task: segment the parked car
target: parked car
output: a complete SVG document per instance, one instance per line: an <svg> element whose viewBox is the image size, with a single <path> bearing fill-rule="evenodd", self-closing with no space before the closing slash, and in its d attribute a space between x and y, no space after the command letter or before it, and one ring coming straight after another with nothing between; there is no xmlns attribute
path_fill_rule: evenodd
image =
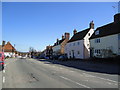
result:
<svg viewBox="0 0 120 90"><path fill-rule="evenodd" d="M61 55L58 59L59 60L63 60L61 61L65 60L68 60L68 57L65 55Z"/></svg>
<svg viewBox="0 0 120 90"><path fill-rule="evenodd" d="M38 60L39 59L49 59L47 57L43 56L39 56Z"/></svg>
<svg viewBox="0 0 120 90"><path fill-rule="evenodd" d="M4 53L2 52L0 52L0 70L3 70L4 68L4 58L5 60Z"/></svg>
<svg viewBox="0 0 120 90"><path fill-rule="evenodd" d="M52 59L57 60L59 60L57 59L61 56L59 55L54 55L53 54Z"/></svg>

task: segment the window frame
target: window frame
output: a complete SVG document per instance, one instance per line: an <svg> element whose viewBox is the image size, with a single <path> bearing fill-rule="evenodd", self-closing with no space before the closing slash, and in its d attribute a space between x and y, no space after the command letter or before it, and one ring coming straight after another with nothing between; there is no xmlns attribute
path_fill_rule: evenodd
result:
<svg viewBox="0 0 120 90"><path fill-rule="evenodd" d="M95 33L95 35L99 35L99 31L98 29Z"/></svg>

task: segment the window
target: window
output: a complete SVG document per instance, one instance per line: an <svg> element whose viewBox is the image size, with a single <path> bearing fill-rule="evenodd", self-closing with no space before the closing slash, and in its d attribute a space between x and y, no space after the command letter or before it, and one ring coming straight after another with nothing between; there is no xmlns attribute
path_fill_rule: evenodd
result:
<svg viewBox="0 0 120 90"><path fill-rule="evenodd" d="M95 43L100 43L100 39L95 39Z"/></svg>
<svg viewBox="0 0 120 90"><path fill-rule="evenodd" d="M94 53L96 53L96 50L94 50Z"/></svg>
<svg viewBox="0 0 120 90"><path fill-rule="evenodd" d="M75 43L73 43L73 46L75 46Z"/></svg>
<svg viewBox="0 0 120 90"><path fill-rule="evenodd" d="M98 43L100 43L100 39L98 39Z"/></svg>
<svg viewBox="0 0 120 90"><path fill-rule="evenodd" d="M80 42L78 42L78 45L80 45Z"/></svg>
<svg viewBox="0 0 120 90"><path fill-rule="evenodd" d="M98 51L98 54L100 54L100 48Z"/></svg>
<svg viewBox="0 0 120 90"><path fill-rule="evenodd" d="M71 52L69 52L69 55L71 55Z"/></svg>
<svg viewBox="0 0 120 90"><path fill-rule="evenodd" d="M88 33L88 36L90 36L90 33Z"/></svg>
<svg viewBox="0 0 120 90"><path fill-rule="evenodd" d="M99 49L95 49L95 51L94 52L98 54L102 53L101 52L101 50Z"/></svg>
<svg viewBox="0 0 120 90"><path fill-rule="evenodd" d="M78 54L80 54L80 51L78 51Z"/></svg>
<svg viewBox="0 0 120 90"><path fill-rule="evenodd" d="M98 35L99 34L99 30L98 29L95 33L95 35Z"/></svg>

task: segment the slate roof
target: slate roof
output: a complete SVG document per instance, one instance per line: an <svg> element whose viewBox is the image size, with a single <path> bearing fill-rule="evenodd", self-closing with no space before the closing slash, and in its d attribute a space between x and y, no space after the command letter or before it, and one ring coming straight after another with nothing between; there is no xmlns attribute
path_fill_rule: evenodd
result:
<svg viewBox="0 0 120 90"><path fill-rule="evenodd" d="M59 41L59 45L60 44L66 39L63 39Z"/></svg>
<svg viewBox="0 0 120 90"><path fill-rule="evenodd" d="M97 28L93 34L90 39L92 39L106 36L120 33L120 22L112 22L114 23L110 23L108 24ZM97 35L95 35L95 32L98 31L99 29L99 34Z"/></svg>
<svg viewBox="0 0 120 90"><path fill-rule="evenodd" d="M82 40L86 35L90 29L91 28L88 28L84 30L79 32L72 36L72 38L67 42L70 43L68 42L73 42L78 40Z"/></svg>
<svg viewBox="0 0 120 90"><path fill-rule="evenodd" d="M60 42L57 44L57 42L53 45L55 46L59 45L66 39L62 39L58 41Z"/></svg>

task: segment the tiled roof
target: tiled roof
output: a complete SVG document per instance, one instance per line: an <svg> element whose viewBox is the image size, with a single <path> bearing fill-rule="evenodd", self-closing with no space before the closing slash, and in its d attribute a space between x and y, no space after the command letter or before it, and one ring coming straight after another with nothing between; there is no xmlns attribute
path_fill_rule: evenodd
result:
<svg viewBox="0 0 120 90"><path fill-rule="evenodd" d="M11 44L10 42L6 42L8 43L2 48L4 48L4 52L11 52L15 51L15 49Z"/></svg>
<svg viewBox="0 0 120 90"><path fill-rule="evenodd" d="M82 40L88 32L90 29L89 27L88 29L86 29L77 33L74 35L73 36L68 42L69 44L69 42L73 42L78 40Z"/></svg>
<svg viewBox="0 0 120 90"><path fill-rule="evenodd" d="M92 39L106 36L120 33L120 22L115 22L108 24L97 28L94 33L91 37L90 39ZM96 31L99 31L99 34L96 35Z"/></svg>

